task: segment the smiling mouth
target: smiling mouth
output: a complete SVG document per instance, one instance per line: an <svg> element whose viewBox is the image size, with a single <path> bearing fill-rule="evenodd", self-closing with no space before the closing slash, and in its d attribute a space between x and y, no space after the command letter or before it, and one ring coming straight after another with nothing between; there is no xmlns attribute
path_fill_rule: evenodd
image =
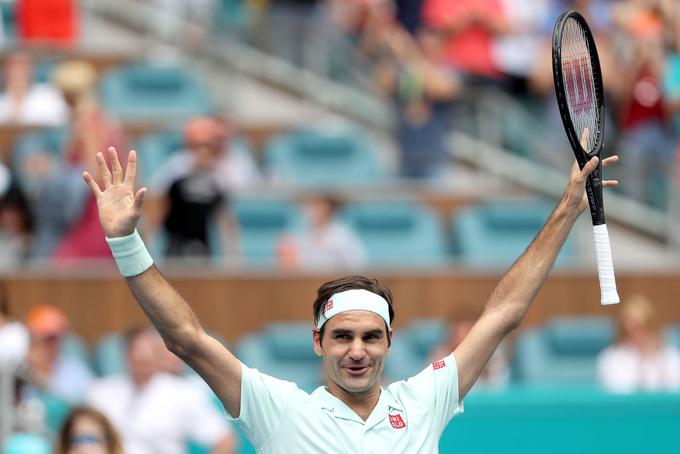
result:
<svg viewBox="0 0 680 454"><path fill-rule="evenodd" d="M363 375L364 373L368 371L368 366L361 366L363 367L357 366L350 366L352 367L347 367L345 368L350 375L355 376Z"/></svg>

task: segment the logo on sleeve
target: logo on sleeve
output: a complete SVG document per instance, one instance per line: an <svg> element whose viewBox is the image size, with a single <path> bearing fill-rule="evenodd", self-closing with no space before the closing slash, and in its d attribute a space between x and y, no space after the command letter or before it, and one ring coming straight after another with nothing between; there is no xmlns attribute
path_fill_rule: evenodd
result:
<svg viewBox="0 0 680 454"><path fill-rule="evenodd" d="M445 360L443 358L442 360L436 361L432 363L432 366L434 370L437 370L442 368L446 366Z"/></svg>
<svg viewBox="0 0 680 454"><path fill-rule="evenodd" d="M406 424L401 415L397 414L395 415L389 415L389 419L391 426L395 429L401 429L406 427Z"/></svg>
<svg viewBox="0 0 680 454"><path fill-rule="evenodd" d="M324 313L326 313L332 309L333 307L333 303L332 299L329 299L326 304L324 308Z"/></svg>

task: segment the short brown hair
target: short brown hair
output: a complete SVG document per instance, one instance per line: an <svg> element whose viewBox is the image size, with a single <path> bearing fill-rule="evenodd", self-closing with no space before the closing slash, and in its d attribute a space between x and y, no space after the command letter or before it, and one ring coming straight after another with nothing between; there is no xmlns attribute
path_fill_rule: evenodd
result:
<svg viewBox="0 0 680 454"><path fill-rule="evenodd" d="M59 434L59 438L57 442L56 451L57 454L64 454L68 452L71 446L71 438L73 427L77 418L82 417L90 418L100 424L103 430L106 441L107 449L107 453L112 454L123 454L123 449L121 439L118 433L110 421L100 412L90 407L81 406L73 408L63 425Z"/></svg>
<svg viewBox="0 0 680 454"><path fill-rule="evenodd" d="M313 305L314 324L317 325L322 313L325 304L332 295L348 290L357 289L367 290L380 296L387 302L388 306L390 324L394 321L395 315L393 308L392 295L388 287L384 285L377 280L362 276L346 276L325 283L320 286L317 291L317 297ZM320 339L323 339L324 326L320 331Z"/></svg>

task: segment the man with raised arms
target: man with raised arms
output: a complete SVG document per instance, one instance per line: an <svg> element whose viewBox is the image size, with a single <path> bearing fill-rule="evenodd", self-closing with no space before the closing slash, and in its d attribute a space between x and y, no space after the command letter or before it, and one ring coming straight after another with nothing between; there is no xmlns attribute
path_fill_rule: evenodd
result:
<svg viewBox="0 0 680 454"><path fill-rule="evenodd" d="M100 177L99 183L85 172L84 177L97 199L101 223L119 268L139 304L160 333L169 349L178 355L203 377L223 403L228 415L235 419L259 453L437 453L440 435L452 417L463 410L462 400L471 388L502 339L520 323L535 296L545 281L559 251L577 218L587 205L584 189L586 178L598 165L595 157L580 171L575 164L564 194L540 232L495 288L476 323L454 352L432 364L415 376L382 389L380 378L390 348L394 313L390 291L377 281L359 276L347 277L322 284L313 307L314 313L313 343L315 351L322 359L327 383L309 395L294 384L268 376L243 364L228 350L204 331L191 308L165 279L155 266L135 228L141 213L145 187L135 192L136 153L130 151L126 172L122 169L115 149L109 148L110 171L103 153L97 155ZM615 156L602 161L606 165L619 159ZM605 186L616 185L617 181L606 181Z"/></svg>

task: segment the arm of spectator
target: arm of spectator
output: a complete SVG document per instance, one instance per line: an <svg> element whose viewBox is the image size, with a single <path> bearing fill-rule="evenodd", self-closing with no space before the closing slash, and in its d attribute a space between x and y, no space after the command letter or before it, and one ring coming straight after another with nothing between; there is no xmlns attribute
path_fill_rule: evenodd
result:
<svg viewBox="0 0 680 454"><path fill-rule="evenodd" d="M167 281L154 265L136 276L126 278L128 285L143 310L162 336L168 348L182 359L201 375L220 399L231 415L236 416L240 414L241 364L223 345L205 332L191 308L179 294ZM134 151L130 152L126 171L124 175L115 149L111 146L108 150L111 168L111 172L102 153L97 153L96 158L104 188L103 191L88 172L82 175L96 197L101 225L108 238L124 237L134 232L142 210L142 201L147 188L142 188L135 192L136 156Z"/></svg>
<svg viewBox="0 0 680 454"><path fill-rule="evenodd" d="M585 183L588 175L597 168L598 158L592 158L581 171L574 162L568 185L563 196L541 230L529 246L496 286L485 306L481 316L455 350L455 356L458 363L459 379L459 395L461 399L466 395L480 375L494 352L507 334L519 325L536 295L546 280L557 255L578 217L587 206L587 198L585 194ZM618 157L614 156L603 160L603 166L617 161ZM604 186L617 185L616 181L605 181Z"/></svg>

